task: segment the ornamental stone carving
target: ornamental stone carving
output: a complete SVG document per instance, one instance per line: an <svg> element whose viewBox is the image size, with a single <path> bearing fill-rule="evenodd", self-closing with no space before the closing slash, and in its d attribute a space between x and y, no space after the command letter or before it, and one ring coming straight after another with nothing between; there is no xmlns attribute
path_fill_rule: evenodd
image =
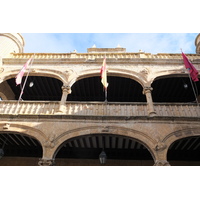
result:
<svg viewBox="0 0 200 200"><path fill-rule="evenodd" d="M160 141L159 141L155 147L155 150L158 151L164 151L162 150L166 149L167 145L164 143Z"/></svg>
<svg viewBox="0 0 200 200"><path fill-rule="evenodd" d="M153 165L156 166L170 166L169 162L165 160L156 160L155 164Z"/></svg>
<svg viewBox="0 0 200 200"><path fill-rule="evenodd" d="M64 93L71 94L72 91L70 86L66 85L68 86L64 85L66 86L62 86L62 90Z"/></svg>
<svg viewBox="0 0 200 200"><path fill-rule="evenodd" d="M151 87L144 87L143 90L143 94L152 93L150 92L154 89Z"/></svg>
<svg viewBox="0 0 200 200"><path fill-rule="evenodd" d="M41 166L51 166L55 165L55 163L54 159L39 159L38 165Z"/></svg>
<svg viewBox="0 0 200 200"><path fill-rule="evenodd" d="M3 126L3 130L8 130L10 126L10 125L11 124L7 123Z"/></svg>
<svg viewBox="0 0 200 200"><path fill-rule="evenodd" d="M54 136L50 136L45 143L44 146L48 148L53 148L55 145L55 136L53 135Z"/></svg>

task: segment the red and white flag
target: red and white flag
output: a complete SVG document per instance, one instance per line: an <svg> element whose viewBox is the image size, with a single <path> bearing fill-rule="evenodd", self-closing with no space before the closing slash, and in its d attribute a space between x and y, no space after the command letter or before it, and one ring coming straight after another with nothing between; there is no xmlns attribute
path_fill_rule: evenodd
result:
<svg viewBox="0 0 200 200"><path fill-rule="evenodd" d="M101 75L101 81L103 85L105 90L107 90L108 85L107 80L107 69L106 62L106 58L104 58L100 73Z"/></svg>
<svg viewBox="0 0 200 200"><path fill-rule="evenodd" d="M22 78L29 64L32 59L32 56L24 65L22 69L20 71L15 78L16 78L15 83L16 81L16 85L17 85L21 84Z"/></svg>
<svg viewBox="0 0 200 200"><path fill-rule="evenodd" d="M195 82L199 81L198 76L198 71L197 70L193 65L188 59L184 53L182 51L182 55L183 59L186 69L188 69L191 77L194 82Z"/></svg>

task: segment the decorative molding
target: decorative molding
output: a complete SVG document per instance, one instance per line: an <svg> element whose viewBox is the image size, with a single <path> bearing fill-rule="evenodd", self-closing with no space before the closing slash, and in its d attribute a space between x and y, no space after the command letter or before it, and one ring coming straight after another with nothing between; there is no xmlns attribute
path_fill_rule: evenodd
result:
<svg viewBox="0 0 200 200"><path fill-rule="evenodd" d="M154 89L151 87L144 87L143 90L143 94L150 93L152 93L150 92Z"/></svg>
<svg viewBox="0 0 200 200"><path fill-rule="evenodd" d="M10 126L10 125L11 124L7 123L3 126L3 130L8 130Z"/></svg>
<svg viewBox="0 0 200 200"><path fill-rule="evenodd" d="M50 135L44 144L45 147L48 148L54 148L55 144L55 135L52 135L51 137Z"/></svg>
<svg viewBox="0 0 200 200"><path fill-rule="evenodd" d="M154 166L170 166L169 162L165 160L156 160Z"/></svg>
<svg viewBox="0 0 200 200"><path fill-rule="evenodd" d="M68 93L66 94L71 94L72 91L70 86L69 85L65 85L63 86L62 87L62 91Z"/></svg>
<svg viewBox="0 0 200 200"><path fill-rule="evenodd" d="M55 160L53 159L39 159L38 165L41 166L51 166L55 165Z"/></svg>
<svg viewBox="0 0 200 200"><path fill-rule="evenodd" d="M157 151L164 151L162 150L166 149L167 145L163 142L159 141L155 147L154 149Z"/></svg>

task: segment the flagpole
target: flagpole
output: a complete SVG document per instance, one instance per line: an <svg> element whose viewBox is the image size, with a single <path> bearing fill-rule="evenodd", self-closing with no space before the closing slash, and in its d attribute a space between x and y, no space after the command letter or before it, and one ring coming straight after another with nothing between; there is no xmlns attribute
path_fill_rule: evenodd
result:
<svg viewBox="0 0 200 200"><path fill-rule="evenodd" d="M199 103L197 97L194 87L193 83L192 82L191 76L189 70L188 71L189 73L188 74L190 81L193 91L196 101L196 102L199 108Z"/></svg>
<svg viewBox="0 0 200 200"><path fill-rule="evenodd" d="M192 78L189 70L191 69L187 68L185 69L188 69L188 74L192 88L196 101L198 107L199 107L199 103L197 97L194 87L194 86L192 82ZM181 47L181 51L183 55L182 49ZM184 62L184 64L185 64L185 63ZM198 90L197 91L198 93Z"/></svg>
<svg viewBox="0 0 200 200"><path fill-rule="evenodd" d="M30 72L30 67L31 69L32 65L35 55L35 54L34 52L33 59L31 61L31 65L30 66L25 80L22 88L21 91L18 101L18 105L19 103L19 102L21 99L25 86Z"/></svg>
<svg viewBox="0 0 200 200"><path fill-rule="evenodd" d="M105 88L105 102L107 102L107 88Z"/></svg>
<svg viewBox="0 0 200 200"><path fill-rule="evenodd" d="M105 92L105 101L107 104L107 87L106 85ZM107 66L106 68L106 79L107 79ZM106 54L105 52L104 58L106 59ZM106 80L106 81L107 81L107 80Z"/></svg>

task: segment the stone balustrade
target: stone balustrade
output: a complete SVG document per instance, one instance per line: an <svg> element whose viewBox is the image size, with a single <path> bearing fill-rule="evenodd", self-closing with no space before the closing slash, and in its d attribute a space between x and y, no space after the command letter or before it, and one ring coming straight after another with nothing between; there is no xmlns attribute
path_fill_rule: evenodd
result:
<svg viewBox="0 0 200 200"><path fill-rule="evenodd" d="M112 103L110 102L106 104L103 102L68 102L64 105L64 109L60 113L59 110L60 105L59 102L45 101L41 102L31 101L22 101L18 103L17 101L0 101L0 115L57 115L64 114L62 115L81 116L118 116L127 117L136 116L134 117L141 116L148 116L147 103ZM200 110L198 104L189 104L173 103L169 104L159 103L154 103L154 108L156 112L157 116L170 117L200 117Z"/></svg>
<svg viewBox="0 0 200 200"><path fill-rule="evenodd" d="M182 59L182 55L180 53L178 54L172 54L162 53L154 54L141 52L135 53L131 53L125 52L127 53L106 53L106 58L111 59L126 59L139 58L158 59ZM79 59L92 60L101 58L102 60L105 56L105 54L103 53L36 53L35 55L35 59ZM20 59L28 59L34 54L32 53L12 53L12 54L11 58ZM196 59L200 59L200 55L194 54L187 54L187 57L191 60Z"/></svg>

